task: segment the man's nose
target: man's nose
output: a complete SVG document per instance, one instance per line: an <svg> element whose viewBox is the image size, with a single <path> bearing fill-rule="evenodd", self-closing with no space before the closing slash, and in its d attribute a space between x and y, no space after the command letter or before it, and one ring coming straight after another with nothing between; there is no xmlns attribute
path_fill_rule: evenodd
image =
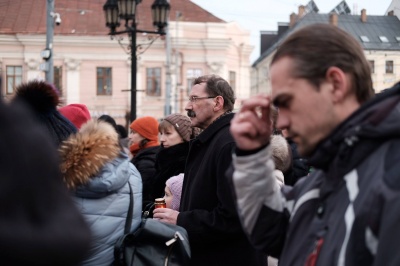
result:
<svg viewBox="0 0 400 266"><path fill-rule="evenodd" d="M191 102L189 100L186 104L185 109L187 111L194 109L193 108L193 106Z"/></svg>
<svg viewBox="0 0 400 266"><path fill-rule="evenodd" d="M276 128L282 130L283 130L288 128L290 124L289 122L289 118L285 115L282 115L281 112L278 116L276 123Z"/></svg>

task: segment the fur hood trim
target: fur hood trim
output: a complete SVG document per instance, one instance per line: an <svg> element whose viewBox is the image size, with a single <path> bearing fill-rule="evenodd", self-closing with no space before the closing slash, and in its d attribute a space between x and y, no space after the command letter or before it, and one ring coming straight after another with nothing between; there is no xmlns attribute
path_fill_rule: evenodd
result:
<svg viewBox="0 0 400 266"><path fill-rule="evenodd" d="M119 143L118 134L112 126L105 121L91 120L81 127L80 131L76 134L72 135L62 143L59 150L61 158L61 169L65 183L67 184L68 188L73 189L88 182L93 177L99 174L100 171L105 164L117 158L121 149Z"/></svg>
<svg viewBox="0 0 400 266"><path fill-rule="evenodd" d="M276 169L285 172L290 168L292 161L291 156L290 147L287 141L283 136L279 135L272 135L271 138L270 144L275 165Z"/></svg>

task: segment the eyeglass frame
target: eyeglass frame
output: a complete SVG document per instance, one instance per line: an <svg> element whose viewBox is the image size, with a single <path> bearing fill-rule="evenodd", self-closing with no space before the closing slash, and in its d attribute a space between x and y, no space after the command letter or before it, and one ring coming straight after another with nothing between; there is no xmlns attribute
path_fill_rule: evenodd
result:
<svg viewBox="0 0 400 266"><path fill-rule="evenodd" d="M209 96L201 97L195 96L191 96L187 99L192 103L194 103L198 100L203 99L209 99L219 97L217 96Z"/></svg>

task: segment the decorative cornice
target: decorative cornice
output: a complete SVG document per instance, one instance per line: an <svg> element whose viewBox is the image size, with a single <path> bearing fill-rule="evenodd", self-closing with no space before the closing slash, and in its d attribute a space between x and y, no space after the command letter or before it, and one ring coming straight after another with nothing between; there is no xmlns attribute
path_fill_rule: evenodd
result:
<svg viewBox="0 0 400 266"><path fill-rule="evenodd" d="M74 71L79 70L80 64L81 64L81 60L71 59L65 59L64 62L66 66L68 71Z"/></svg>
<svg viewBox="0 0 400 266"><path fill-rule="evenodd" d="M224 65L220 62L210 62L212 63L207 63L207 65L211 71L209 72L216 74L220 74L221 70L223 66Z"/></svg>
<svg viewBox="0 0 400 266"><path fill-rule="evenodd" d="M25 62L28 67L28 70L38 70L38 67L41 62L41 61L38 60L33 58L27 58L26 57Z"/></svg>

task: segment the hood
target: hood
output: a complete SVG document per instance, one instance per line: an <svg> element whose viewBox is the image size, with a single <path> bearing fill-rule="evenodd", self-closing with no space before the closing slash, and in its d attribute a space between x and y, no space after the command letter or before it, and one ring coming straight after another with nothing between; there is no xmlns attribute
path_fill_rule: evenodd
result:
<svg viewBox="0 0 400 266"><path fill-rule="evenodd" d="M291 158L290 147L288 143L284 137L280 135L272 135L271 137L270 144L275 165L275 168L280 171L285 172L290 168L291 164Z"/></svg>
<svg viewBox="0 0 400 266"><path fill-rule="evenodd" d="M337 168L332 171L339 175L345 173L353 168L367 156L376 149L383 143L388 140L395 137L399 138L400 126L400 82L393 87L377 95L372 99L363 105L331 133L330 136L320 143L314 153L309 159L309 165L324 170L332 169L332 167Z"/></svg>
<svg viewBox="0 0 400 266"><path fill-rule="evenodd" d="M104 121L91 120L83 125L78 133L70 136L69 138L62 143L59 150L61 158L61 169L64 179L69 189L74 189L78 186L83 185L87 183L100 172L104 165L114 160L120 153L118 134L112 126Z"/></svg>

